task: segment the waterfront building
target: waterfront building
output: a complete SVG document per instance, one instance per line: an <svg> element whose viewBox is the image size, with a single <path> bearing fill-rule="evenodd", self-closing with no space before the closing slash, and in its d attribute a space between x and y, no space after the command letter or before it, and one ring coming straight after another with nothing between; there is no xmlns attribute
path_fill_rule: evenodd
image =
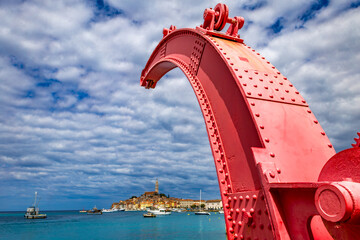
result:
<svg viewBox="0 0 360 240"><path fill-rule="evenodd" d="M205 203L205 209L208 210L221 210L223 208L222 203L222 201L218 199L216 200L207 200Z"/></svg>

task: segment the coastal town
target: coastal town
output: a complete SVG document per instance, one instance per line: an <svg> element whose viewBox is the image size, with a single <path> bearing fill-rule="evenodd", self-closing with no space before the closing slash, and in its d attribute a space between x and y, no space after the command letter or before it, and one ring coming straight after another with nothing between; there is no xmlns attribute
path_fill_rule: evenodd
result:
<svg viewBox="0 0 360 240"><path fill-rule="evenodd" d="M159 192L159 183L156 179L155 187L155 191L144 192L140 197L134 196L126 200L120 200L119 202L115 202L111 205L111 209L124 209L127 211L131 211L153 209L159 209L161 208L172 209L176 208L181 209L193 210L201 208L208 211L215 210L222 210L222 202L220 199L210 200L200 200L186 199L171 197Z"/></svg>

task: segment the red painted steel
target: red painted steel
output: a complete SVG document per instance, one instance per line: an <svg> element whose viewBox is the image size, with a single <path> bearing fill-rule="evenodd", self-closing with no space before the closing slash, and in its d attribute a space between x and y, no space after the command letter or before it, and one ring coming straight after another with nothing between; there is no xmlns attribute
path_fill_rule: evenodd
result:
<svg viewBox="0 0 360 240"><path fill-rule="evenodd" d="M164 37L155 49L141 74L140 85L148 89L156 87L157 83L165 73L176 67L180 68L188 79L195 93L203 114L216 168L223 205L228 239L360 239L359 224L360 209L359 190L360 155L358 146L344 153L336 154L327 136L306 102L290 81L285 77L268 61L253 49L245 44L237 33L244 23L243 17L229 18L227 5L219 4L213 9L206 9L204 13L204 23L195 29L177 29L173 26L163 31ZM227 33L218 32L224 28L226 23L231 23Z"/></svg>

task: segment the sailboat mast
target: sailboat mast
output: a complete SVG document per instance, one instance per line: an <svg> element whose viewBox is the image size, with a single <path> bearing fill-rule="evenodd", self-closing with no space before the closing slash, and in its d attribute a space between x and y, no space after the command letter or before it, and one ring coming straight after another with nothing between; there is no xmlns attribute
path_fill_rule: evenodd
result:
<svg viewBox="0 0 360 240"><path fill-rule="evenodd" d="M201 204L201 188L200 191L200 211L202 209Z"/></svg>

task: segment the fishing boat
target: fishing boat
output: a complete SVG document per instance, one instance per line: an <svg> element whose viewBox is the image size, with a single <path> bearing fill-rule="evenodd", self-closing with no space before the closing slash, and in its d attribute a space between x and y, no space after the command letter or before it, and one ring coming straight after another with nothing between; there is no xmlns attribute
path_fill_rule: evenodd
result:
<svg viewBox="0 0 360 240"><path fill-rule="evenodd" d="M94 206L94 208L90 210L87 211L87 214L90 215L101 215L102 213L103 212L95 207L97 206Z"/></svg>
<svg viewBox="0 0 360 240"><path fill-rule="evenodd" d="M47 217L47 215L45 214L40 214L39 211L38 205L39 201L37 201L37 192L35 192L35 200L33 206L31 206L27 208L27 212L25 213L24 217L28 219L42 219Z"/></svg>
<svg viewBox="0 0 360 240"><path fill-rule="evenodd" d="M143 214L143 217L148 218L152 218L156 217L156 214L150 212L146 212L148 213Z"/></svg>
<svg viewBox="0 0 360 240"><path fill-rule="evenodd" d="M199 212L195 212L195 215L210 215L210 213L205 211L202 211L201 202L201 189L200 192L200 211Z"/></svg>

